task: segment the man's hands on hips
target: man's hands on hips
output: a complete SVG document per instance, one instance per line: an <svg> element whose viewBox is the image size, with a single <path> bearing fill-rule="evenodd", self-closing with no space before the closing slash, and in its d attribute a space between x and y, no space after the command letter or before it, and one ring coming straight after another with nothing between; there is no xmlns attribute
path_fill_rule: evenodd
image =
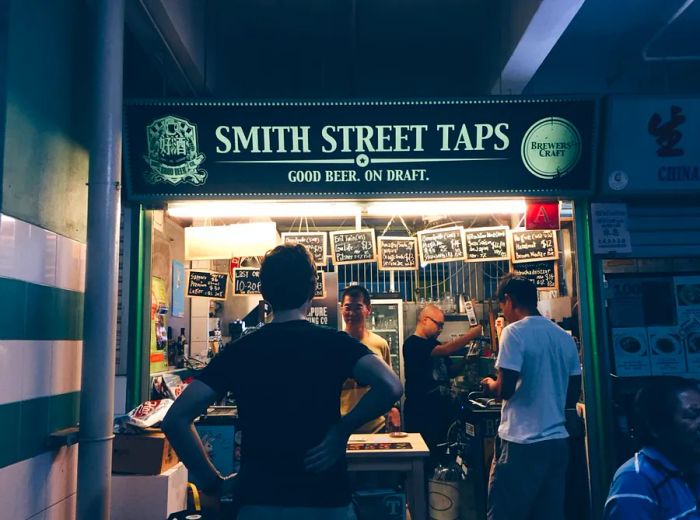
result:
<svg viewBox="0 0 700 520"><path fill-rule="evenodd" d="M332 467L340 458L345 456L348 440L351 432L346 430L341 421L330 429L324 438L321 443L307 451L304 461L305 466L308 471L316 473L325 471Z"/></svg>

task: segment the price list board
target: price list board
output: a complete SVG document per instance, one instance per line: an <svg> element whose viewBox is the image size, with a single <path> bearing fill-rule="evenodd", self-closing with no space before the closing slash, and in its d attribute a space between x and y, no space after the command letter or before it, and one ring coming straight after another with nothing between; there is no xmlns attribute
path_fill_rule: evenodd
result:
<svg viewBox="0 0 700 520"><path fill-rule="evenodd" d="M558 259L558 251L556 233L554 230L511 230L512 244L512 263L541 261Z"/></svg>
<svg viewBox="0 0 700 520"><path fill-rule="evenodd" d="M333 262L336 265L360 263L376 261L375 236L374 229L362 229L358 230L330 232L330 236Z"/></svg>
<svg viewBox="0 0 700 520"><path fill-rule="evenodd" d="M405 271L418 269L417 248L417 240L413 237L378 237L378 268L381 270L401 270Z"/></svg>
<svg viewBox="0 0 700 520"><path fill-rule="evenodd" d="M227 273L223 273L204 271L199 271L189 270L187 278L187 290L186 295L189 297L201 297L219 300L224 300L226 297L226 290L228 277Z"/></svg>
<svg viewBox="0 0 700 520"><path fill-rule="evenodd" d="M510 258L510 251L508 237L509 228L505 226L499 227L475 228L466 229L464 233L465 237L466 257L466 262L499 261L508 261Z"/></svg>
<svg viewBox="0 0 700 520"><path fill-rule="evenodd" d="M519 263L514 267L514 271L519 275L531 280L536 286L538 290L559 290L557 261L544 261L542 262L533 262Z"/></svg>
<svg viewBox="0 0 700 520"><path fill-rule="evenodd" d="M422 265L434 263L465 260L464 228L460 226L448 228L422 231L417 233L420 259Z"/></svg>
<svg viewBox="0 0 700 520"><path fill-rule="evenodd" d="M327 248L327 232L286 232L281 234L284 244L302 244L312 253L315 263L320 266L326 266Z"/></svg>

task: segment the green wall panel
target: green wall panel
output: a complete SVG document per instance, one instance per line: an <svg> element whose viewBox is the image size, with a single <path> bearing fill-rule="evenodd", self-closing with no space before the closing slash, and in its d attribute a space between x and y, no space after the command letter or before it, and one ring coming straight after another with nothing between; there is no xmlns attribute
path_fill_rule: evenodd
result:
<svg viewBox="0 0 700 520"><path fill-rule="evenodd" d="M0 277L0 339L21 340L82 340L83 311L84 297L83 293L39 285L19 280Z"/></svg>

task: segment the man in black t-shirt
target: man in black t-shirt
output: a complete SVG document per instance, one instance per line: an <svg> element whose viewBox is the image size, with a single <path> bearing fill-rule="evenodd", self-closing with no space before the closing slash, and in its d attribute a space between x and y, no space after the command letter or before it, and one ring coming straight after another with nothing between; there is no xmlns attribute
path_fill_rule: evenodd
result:
<svg viewBox="0 0 700 520"><path fill-rule="evenodd" d="M208 495L218 496L228 480L219 474L207 456L192 423L212 403L230 390L236 400L243 437L237 495L240 506L238 520L294 519L353 520L345 458L346 443L351 432L369 420L386 412L401 394L401 385L393 371L358 341L344 333L311 324L305 319L314 294L316 278L313 258L302 245L286 245L277 247L266 255L260 270L261 293L273 310L273 321L259 330L236 341L213 360L173 404L162 425L175 450L188 468L191 479ZM340 417L340 390L348 376L370 386L370 390L346 416Z"/></svg>
<svg viewBox="0 0 700 520"><path fill-rule="evenodd" d="M452 353L465 346L473 339L481 335L482 329L480 325L472 327L464 334L448 342L442 343L437 340L442 331L445 319L442 311L434 305L428 305L419 314L415 332L403 343L403 357L405 373L405 394L404 413L405 429L409 432L420 432L430 450L433 460L440 452L436 446L445 441L450 419L450 377L454 377L461 367L452 365L449 357Z"/></svg>

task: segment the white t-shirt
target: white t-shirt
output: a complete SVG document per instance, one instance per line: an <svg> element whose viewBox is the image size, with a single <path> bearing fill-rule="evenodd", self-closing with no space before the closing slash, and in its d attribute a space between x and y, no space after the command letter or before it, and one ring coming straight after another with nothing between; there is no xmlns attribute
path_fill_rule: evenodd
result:
<svg viewBox="0 0 700 520"><path fill-rule="evenodd" d="M564 412L569 377L582 374L576 346L571 336L550 320L541 316L528 316L505 327L502 332L496 367L517 371L520 375L512 398L503 401L500 425L498 431L499 436L506 441L525 444L568 437Z"/></svg>

